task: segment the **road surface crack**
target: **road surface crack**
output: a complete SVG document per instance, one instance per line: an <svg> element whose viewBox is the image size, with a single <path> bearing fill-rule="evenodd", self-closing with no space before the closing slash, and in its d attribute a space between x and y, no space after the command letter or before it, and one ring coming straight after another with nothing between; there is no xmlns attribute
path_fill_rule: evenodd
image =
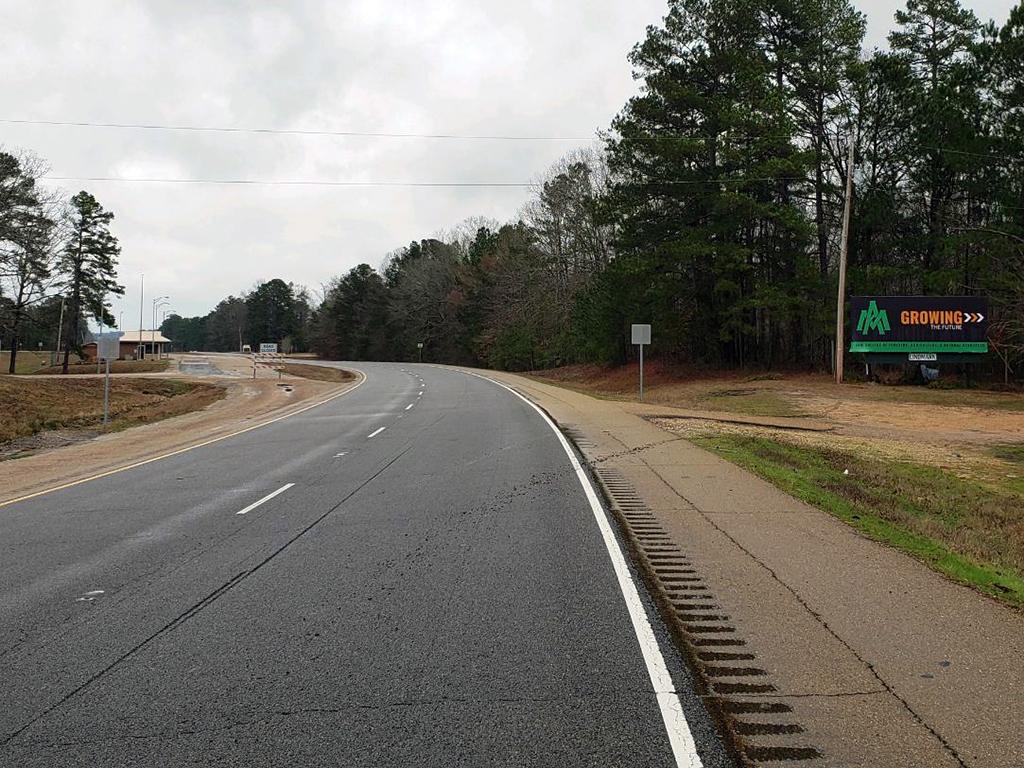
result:
<svg viewBox="0 0 1024 768"><path fill-rule="evenodd" d="M167 634L197 614L253 574L269 563L307 533L317 526L353 496L381 475L413 447L410 442L395 456L331 507L253 567L240 572L186 610L119 656L105 667L95 673L52 705L46 708L0 741L0 746L6 746L26 730L62 706L163 635Z"/></svg>
<svg viewBox="0 0 1024 768"><path fill-rule="evenodd" d="M496 704L526 704L572 702L580 702L580 697L564 696L531 696L459 697L442 696L434 698L415 699L376 703L355 702L337 706L313 707L301 707L268 712L257 717L235 720L218 726L198 727L184 727L169 731L135 733L131 732L103 738L76 740L61 740L29 739L28 743L36 746L59 747L72 747L129 741L141 741L157 739L171 739L206 734L214 734L263 724L268 725L277 720L322 715L342 715L356 711L385 711L395 709L430 707L449 704L478 706Z"/></svg>

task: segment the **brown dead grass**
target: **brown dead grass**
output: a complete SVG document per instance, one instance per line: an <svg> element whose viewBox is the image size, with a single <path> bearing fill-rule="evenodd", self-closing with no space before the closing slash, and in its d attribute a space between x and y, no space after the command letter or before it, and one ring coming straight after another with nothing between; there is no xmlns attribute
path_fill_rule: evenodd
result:
<svg viewBox="0 0 1024 768"><path fill-rule="evenodd" d="M143 360L139 361L125 360L111 361L109 372L119 374L160 372L167 370L169 364L169 360ZM69 365L68 375L97 374L97 363L77 363ZM32 373L49 375L62 374L62 367L58 365L32 371ZM100 373L105 372L105 366L99 369Z"/></svg>
<svg viewBox="0 0 1024 768"><path fill-rule="evenodd" d="M114 431L179 415L203 408L224 397L226 390L215 385L171 379L152 378L146 379L117 378L111 380L110 395L111 423L103 427L103 378L45 379L0 377L0 444L51 430L91 430Z"/></svg>
<svg viewBox="0 0 1024 768"><path fill-rule="evenodd" d="M16 374L26 374L35 372L40 368L49 364L49 353L20 349L17 354L16 359ZM0 375L7 374L10 362L10 350L0 351Z"/></svg>
<svg viewBox="0 0 1024 768"><path fill-rule="evenodd" d="M792 416L810 417L830 431L820 432L775 429L752 425L730 425L717 420L669 420L662 425L689 436L734 435L762 437L810 449L844 448L859 455L891 461L905 460L952 472L960 478L1003 490L1024 492L1024 462L1007 457L1009 452L1024 450L1024 393L852 383L837 386L828 375L799 373L723 373L667 367L654 360L645 372L645 403L701 412L775 417L777 424ZM602 397L626 400L636 399L636 365L619 367L577 366L533 373L535 378Z"/></svg>
<svg viewBox="0 0 1024 768"><path fill-rule="evenodd" d="M1024 393L855 383L836 385L828 375L800 374L713 372L666 367L655 360L645 372L645 403L699 411L717 411L744 415L780 417L804 416L832 425L838 433L883 440L901 439L945 444L976 443L1024 443ZM533 372L535 378L602 397L627 400L636 399L637 370L635 365L610 368L588 365Z"/></svg>
<svg viewBox="0 0 1024 768"><path fill-rule="evenodd" d="M340 383L352 381L356 378L355 374L344 369L332 367L291 363L283 363L275 368L286 374L319 381L336 382Z"/></svg>

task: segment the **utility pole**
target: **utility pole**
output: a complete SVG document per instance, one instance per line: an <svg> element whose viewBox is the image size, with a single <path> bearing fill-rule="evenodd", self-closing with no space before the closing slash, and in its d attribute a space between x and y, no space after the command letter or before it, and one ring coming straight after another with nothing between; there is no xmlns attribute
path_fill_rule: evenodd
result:
<svg viewBox="0 0 1024 768"><path fill-rule="evenodd" d="M99 334L101 338L103 334L104 322L103 317L105 298L105 294L101 299L99 322ZM97 339L97 344L96 348L97 352L97 374L101 374L100 343L99 337ZM105 414L104 423L106 423L106 409Z"/></svg>
<svg viewBox="0 0 1024 768"><path fill-rule="evenodd" d="M58 325L58 332L56 348L56 353L58 356L61 348L62 335L65 307L65 297L62 295L61 300L60 317ZM56 355L53 360L53 364L56 365Z"/></svg>
<svg viewBox="0 0 1024 768"><path fill-rule="evenodd" d="M851 131L847 167L846 188L840 252L836 321L835 380L837 384L843 383L845 332L845 304L846 278L849 232L852 205L854 160L856 133Z"/></svg>

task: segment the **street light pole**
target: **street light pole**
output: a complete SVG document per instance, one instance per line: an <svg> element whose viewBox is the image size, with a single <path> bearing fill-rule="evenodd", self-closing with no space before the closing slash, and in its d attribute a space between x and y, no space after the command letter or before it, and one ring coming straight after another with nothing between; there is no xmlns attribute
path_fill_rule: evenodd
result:
<svg viewBox="0 0 1024 768"><path fill-rule="evenodd" d="M157 308L167 303L165 300L169 298L168 296L161 296L153 299L152 319L151 336L151 352L156 355L155 338L155 331Z"/></svg>
<svg viewBox="0 0 1024 768"><path fill-rule="evenodd" d="M139 345L136 355L138 358L138 350L141 349L144 355L144 343L142 333L143 335L144 323L144 274L142 274L140 281L140 308L139 337L138 341Z"/></svg>
<svg viewBox="0 0 1024 768"><path fill-rule="evenodd" d="M168 314L175 314L177 310L169 309L165 309L162 311L162 315L161 330L163 325L164 323L165 325ZM171 350L173 352L173 345Z"/></svg>

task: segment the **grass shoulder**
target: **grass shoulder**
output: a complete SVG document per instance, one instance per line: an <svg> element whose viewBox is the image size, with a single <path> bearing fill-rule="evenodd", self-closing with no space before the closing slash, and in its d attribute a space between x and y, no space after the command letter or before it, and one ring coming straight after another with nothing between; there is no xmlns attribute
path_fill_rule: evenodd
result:
<svg viewBox="0 0 1024 768"><path fill-rule="evenodd" d="M865 535L903 551L953 579L1016 607L1024 607L1024 528L1021 524L1024 495L1011 488L993 488L965 479L943 469L904 461L889 461L836 449L791 444L763 437L725 434L690 437L692 441L751 471L790 494L840 518Z"/></svg>

